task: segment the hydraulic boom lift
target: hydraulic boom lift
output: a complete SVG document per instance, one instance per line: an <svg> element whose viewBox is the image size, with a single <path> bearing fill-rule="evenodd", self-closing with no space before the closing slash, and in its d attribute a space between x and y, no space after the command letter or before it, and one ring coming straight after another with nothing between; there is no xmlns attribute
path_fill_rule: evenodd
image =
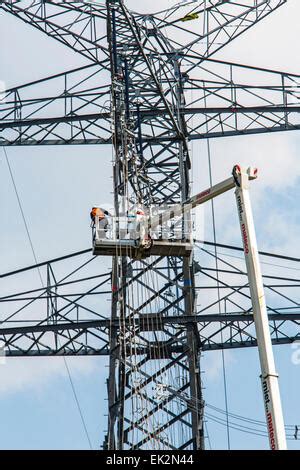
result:
<svg viewBox="0 0 300 470"><path fill-rule="evenodd" d="M182 218L183 214L188 213L194 208L234 188L235 193L248 277L260 360L262 388L270 447L273 450L286 450L286 440L278 379L278 375L276 371L270 333L262 276L261 272L255 231L249 192L249 181L257 178L257 169L251 167L244 169L237 165L233 169L231 177L197 194L184 203L175 205L155 215L146 214L135 228L135 239L128 238L128 231L120 230L120 219L112 222L111 238L103 238L103 230L100 238L99 221L96 217L93 238L95 255L110 255L128 256L138 259L151 255L170 256L189 256L192 249L192 241L189 233L180 240L158 238L154 238L157 227L162 226L175 218ZM121 238L125 233L127 238Z"/></svg>

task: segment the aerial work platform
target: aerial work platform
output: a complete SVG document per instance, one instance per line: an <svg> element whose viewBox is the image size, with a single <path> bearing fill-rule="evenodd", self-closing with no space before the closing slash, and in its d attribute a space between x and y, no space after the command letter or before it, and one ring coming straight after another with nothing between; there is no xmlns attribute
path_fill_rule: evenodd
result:
<svg viewBox="0 0 300 470"><path fill-rule="evenodd" d="M189 211L185 212L185 206L174 204L163 207L159 207L141 208L141 206L136 206L123 214L116 217L100 207L93 219L93 254L103 256L126 256L135 259L142 259L153 256L189 257L193 248L193 243L190 230Z"/></svg>
<svg viewBox="0 0 300 470"><path fill-rule="evenodd" d="M151 256L162 256L189 257L193 248L193 241L191 235L191 210L204 203L236 187L237 183L237 177L234 170L231 177L191 197L182 204L175 204L164 207L152 207L144 208L138 205L117 217L101 208L93 208L95 215L93 219L93 254L103 256L125 256L135 259L142 259ZM247 174L247 178L252 179L256 178L255 170L250 168Z"/></svg>
<svg viewBox="0 0 300 470"><path fill-rule="evenodd" d="M141 251L140 242L137 240L112 240L100 238L95 238L93 246L93 255L118 256L127 256L131 258L145 258L151 256L167 256L188 257L193 249L193 245L190 242L166 240L152 240L150 246Z"/></svg>
<svg viewBox="0 0 300 470"><path fill-rule="evenodd" d="M112 215L107 211L101 208L93 208L94 213L93 220L93 254L103 256L125 256L135 259L141 259L151 256L162 256L189 257L194 246L191 235L191 210L225 192L235 187L237 183L235 172L231 177L191 197L182 204L175 204L162 207L150 207L144 208L138 205L117 217ZM256 176L248 168L247 178L252 179Z"/></svg>

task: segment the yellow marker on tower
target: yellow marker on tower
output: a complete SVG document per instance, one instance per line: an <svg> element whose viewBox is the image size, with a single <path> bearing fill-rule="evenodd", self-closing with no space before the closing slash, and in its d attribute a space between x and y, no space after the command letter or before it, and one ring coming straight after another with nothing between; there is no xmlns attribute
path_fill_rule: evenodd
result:
<svg viewBox="0 0 300 470"><path fill-rule="evenodd" d="M182 22L191 21L199 18L199 14L197 13L192 13L188 14L181 19Z"/></svg>

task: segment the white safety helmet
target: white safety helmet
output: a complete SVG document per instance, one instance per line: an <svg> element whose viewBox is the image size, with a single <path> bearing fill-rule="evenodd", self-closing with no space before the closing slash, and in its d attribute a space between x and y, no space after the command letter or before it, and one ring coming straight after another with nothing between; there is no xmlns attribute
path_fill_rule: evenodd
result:
<svg viewBox="0 0 300 470"><path fill-rule="evenodd" d="M136 214L140 216L144 216L145 214L144 210L143 209L138 207L137 209L136 207Z"/></svg>
<svg viewBox="0 0 300 470"><path fill-rule="evenodd" d="M136 218L137 222L141 222L144 218L145 217L145 213L143 209L139 206L135 208L135 210Z"/></svg>

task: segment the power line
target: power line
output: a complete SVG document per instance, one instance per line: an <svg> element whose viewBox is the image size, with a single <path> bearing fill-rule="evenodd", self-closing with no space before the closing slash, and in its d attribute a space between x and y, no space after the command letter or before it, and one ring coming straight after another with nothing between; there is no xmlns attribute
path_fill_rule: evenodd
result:
<svg viewBox="0 0 300 470"><path fill-rule="evenodd" d="M38 262L34 248L33 243L25 216L21 202L21 201L18 190L16 185L15 180L9 160L6 149L7 148L3 147L3 151L5 156L5 158L9 172L14 190L17 200L19 208L24 225L28 239L30 245L34 260L36 265L38 265ZM43 281L40 270L38 267L38 273L42 284L43 286Z"/></svg>
<svg viewBox="0 0 300 470"><path fill-rule="evenodd" d="M213 237L215 245L215 263L216 271L217 285L218 305L219 313L221 313L221 308L220 297L218 264L217 249L216 231L215 214L214 205L214 201L212 198L211 203L212 221L213 233ZM224 394L225 406L227 415L227 442L228 448L230 451L230 436L228 414L228 405L227 382L225 360L225 353L223 348L221 352L222 362L223 380L224 390ZM213 186L212 168L211 157L211 152L209 139L207 139L207 152L208 158L209 176L210 186ZM223 343L223 332L221 328L221 340Z"/></svg>
<svg viewBox="0 0 300 470"><path fill-rule="evenodd" d="M3 150L11 179L18 204L27 235L30 245L33 256L39 275L42 287L44 287L44 283L41 274L39 265L34 247L25 215L22 205L20 196L17 187L11 166L9 160L7 152L5 147L3 147ZM63 355L63 360L66 368L73 395L80 417L89 446L91 450L93 449L90 437L87 428L84 417L77 395L76 391L67 361Z"/></svg>
<svg viewBox="0 0 300 470"><path fill-rule="evenodd" d="M243 415L238 414L230 412L228 415L234 419L237 419L243 421L259 426L266 428L266 423L263 421L243 416ZM226 414L226 411L213 405L206 403L206 407L209 408L214 411L221 414ZM285 429L290 431L295 429L295 425L285 425Z"/></svg>
<svg viewBox="0 0 300 470"><path fill-rule="evenodd" d="M295 268L288 266L280 265L278 264L261 261L261 263L259 264L265 265L287 269L287 270L300 271L300 268ZM243 262L244 258L245 257L239 256L238 256L222 252L219 251L219 253L226 257L242 260ZM201 250L206 252L209 253L214 254L214 252L209 250L204 250L201 246L196 243L195 246Z"/></svg>
<svg viewBox="0 0 300 470"><path fill-rule="evenodd" d="M234 245L231 245L218 243L202 240L196 240L194 241L198 243L202 243L205 245L212 246L216 246L220 248L223 248L242 252L244 251L242 247L238 247ZM258 251L261 256L271 257L295 262L300 262L300 258L274 253L263 251Z"/></svg>

